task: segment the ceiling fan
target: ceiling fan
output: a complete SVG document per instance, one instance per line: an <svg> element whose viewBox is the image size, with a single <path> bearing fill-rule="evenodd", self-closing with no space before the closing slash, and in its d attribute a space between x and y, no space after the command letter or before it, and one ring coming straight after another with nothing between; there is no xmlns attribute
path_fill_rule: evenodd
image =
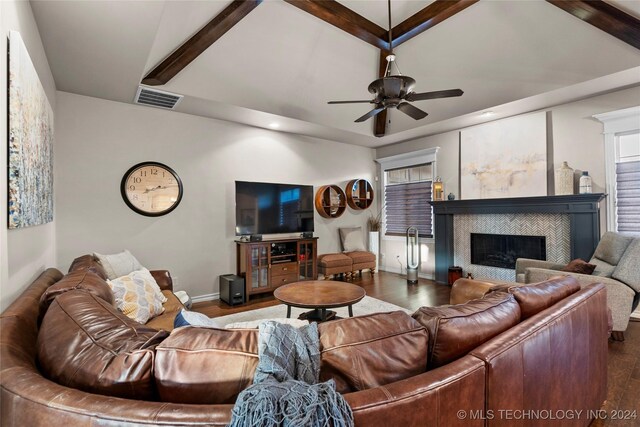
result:
<svg viewBox="0 0 640 427"><path fill-rule="evenodd" d="M391 21L391 13L390 0L388 0L389 29L388 34L390 49L390 54L386 57L387 63L384 77L374 80L368 87L368 91L375 96L373 100L341 101L331 101L327 104L371 103L376 107L364 115L355 120L355 122L362 122L378 114L388 108L396 108L416 120L422 119L429 114L409 103L409 102L433 99L462 96L463 92L461 89L455 89L418 93L413 92L416 82L412 77L402 75L396 62L396 57L393 53L393 45ZM396 65L397 75L392 75L392 65Z"/></svg>

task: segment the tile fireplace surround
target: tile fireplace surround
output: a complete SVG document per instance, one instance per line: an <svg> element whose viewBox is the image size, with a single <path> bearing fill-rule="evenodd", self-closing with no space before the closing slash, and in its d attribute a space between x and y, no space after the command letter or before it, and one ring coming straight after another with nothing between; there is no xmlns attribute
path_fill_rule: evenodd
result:
<svg viewBox="0 0 640 427"><path fill-rule="evenodd" d="M455 265L461 266L465 273L470 272L477 278L482 278L515 281L515 270L471 264L470 247L470 233L483 233L546 236L547 260L566 263L575 258L590 259L600 238L599 203L605 196L601 193L579 195L534 197L501 199L485 199L432 202L435 222L434 226L435 248L435 278L438 283L447 283L448 267Z"/></svg>

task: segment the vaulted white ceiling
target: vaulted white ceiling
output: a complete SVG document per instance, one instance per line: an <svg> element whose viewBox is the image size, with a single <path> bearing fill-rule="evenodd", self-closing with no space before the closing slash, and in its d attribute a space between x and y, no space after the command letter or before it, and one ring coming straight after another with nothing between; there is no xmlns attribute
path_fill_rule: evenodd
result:
<svg viewBox="0 0 640 427"><path fill-rule="evenodd" d="M329 100L371 99L366 86L377 77L380 50L280 0L266 0L160 89L185 95L178 111L265 127L277 121L281 130L374 147L481 122L480 112L491 109L508 116L640 83L640 51L544 1L499 1L483 0L397 47L396 52L401 71L417 80L416 92L462 88L463 97L414 102L430 116L417 122L398 111L390 111L386 137L376 139L372 134L373 121L352 122L371 108L368 104L326 105ZM130 103L143 76L227 6L231 1L31 1L32 6L58 90ZM340 2L383 28L387 28L386 0L351 0ZM393 26L427 6L431 1L392 0ZM616 1L615 5L640 18L640 2Z"/></svg>

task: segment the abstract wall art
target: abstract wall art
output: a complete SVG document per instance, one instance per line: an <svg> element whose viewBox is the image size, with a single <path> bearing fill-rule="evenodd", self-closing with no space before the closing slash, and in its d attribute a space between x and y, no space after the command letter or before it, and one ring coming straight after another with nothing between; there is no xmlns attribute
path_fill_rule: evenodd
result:
<svg viewBox="0 0 640 427"><path fill-rule="evenodd" d="M9 35L9 61L8 92L9 97L8 122L8 164L8 225L10 229L29 227L53 221L53 141L54 133L53 112L37 73L19 33L12 30Z"/></svg>
<svg viewBox="0 0 640 427"><path fill-rule="evenodd" d="M547 165L546 112L540 112L492 122L463 130L460 135L461 199L479 199L547 196Z"/></svg>

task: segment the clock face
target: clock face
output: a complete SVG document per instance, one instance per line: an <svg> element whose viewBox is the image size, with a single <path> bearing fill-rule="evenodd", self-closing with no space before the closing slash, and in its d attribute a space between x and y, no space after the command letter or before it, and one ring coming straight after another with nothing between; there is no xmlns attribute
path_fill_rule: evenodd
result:
<svg viewBox="0 0 640 427"><path fill-rule="evenodd" d="M180 202L183 190L181 181L177 174L168 166L155 162L144 162L131 167L124 176L121 183L121 193L126 204L137 213L148 216L159 216L164 215L175 209Z"/></svg>

